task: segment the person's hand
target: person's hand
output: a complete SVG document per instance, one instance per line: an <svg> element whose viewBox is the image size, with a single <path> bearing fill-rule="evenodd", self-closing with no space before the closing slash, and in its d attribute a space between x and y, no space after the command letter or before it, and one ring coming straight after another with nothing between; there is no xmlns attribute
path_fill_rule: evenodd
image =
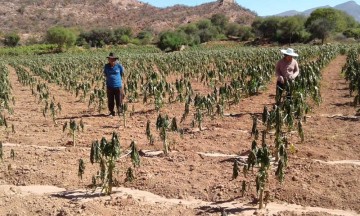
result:
<svg viewBox="0 0 360 216"><path fill-rule="evenodd" d="M293 80L297 77L293 74L289 76L290 81L291 80Z"/></svg>
<svg viewBox="0 0 360 216"><path fill-rule="evenodd" d="M279 76L278 78L278 82L281 82L279 83L284 84L284 80L283 76Z"/></svg>

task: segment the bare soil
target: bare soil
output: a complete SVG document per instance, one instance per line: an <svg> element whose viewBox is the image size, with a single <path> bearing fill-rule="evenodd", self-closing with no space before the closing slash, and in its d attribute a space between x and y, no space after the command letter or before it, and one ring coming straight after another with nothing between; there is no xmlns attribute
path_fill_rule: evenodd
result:
<svg viewBox="0 0 360 216"><path fill-rule="evenodd" d="M126 169L131 166L130 158L121 158L116 165L120 171L117 177L121 184L113 195L101 197L97 194L92 194L89 187L92 175L96 174L98 166L89 162L90 146L93 140L104 138L110 139L113 131L119 133L123 152L127 150L132 140L136 141L139 149L145 150L162 151L162 145L155 127L157 114L153 106L134 103L135 113L127 118L127 127L123 125L122 117L109 117L88 109L87 104L54 84L48 84L57 101L61 102L63 109L55 125L50 117L44 118L42 114L42 107L31 93L30 87L22 86L18 81L15 71L10 67L10 79L13 89L12 93L15 98L14 113L8 116L9 123L14 125L16 133L12 133L10 129L5 130L4 159L0 164L0 215L220 215L224 208L229 215L250 215L254 214L273 215L360 215L360 165L359 119L355 117L356 109L350 105L353 99L349 96L347 85L341 74L341 69L346 60L346 56L338 56L322 71L323 75L321 90L323 101L319 106L314 106L304 126L306 142L302 143L295 132L289 139L296 146L296 153L290 156L285 180L281 185L275 180L273 172L270 177L269 188L271 200L266 209L262 211L256 211L254 173L246 179L242 177L232 181L232 157L237 154L245 155L251 145L252 139L250 135L252 120L251 116L261 113L264 105L270 106L274 103L275 80L258 95L242 99L240 104L226 109L226 116L213 119L205 118L202 131L190 128L191 116L180 126L187 129L183 138L174 133L169 135L173 151L168 156L158 155L150 157L141 157L141 167L135 170L136 180L132 183L124 182ZM79 121L81 117L85 124L85 131L77 134L77 146L71 146L71 137L62 132L62 125L71 118ZM184 104L166 104L161 112L179 120L183 112ZM152 124L152 132L156 138L155 145L149 145L145 134L146 122L149 118ZM82 180L77 176L79 158L85 159L86 167ZM250 181L250 189L243 198L240 190L242 180ZM15 152L14 160L9 157L12 148ZM80 191L84 195L72 196Z"/></svg>

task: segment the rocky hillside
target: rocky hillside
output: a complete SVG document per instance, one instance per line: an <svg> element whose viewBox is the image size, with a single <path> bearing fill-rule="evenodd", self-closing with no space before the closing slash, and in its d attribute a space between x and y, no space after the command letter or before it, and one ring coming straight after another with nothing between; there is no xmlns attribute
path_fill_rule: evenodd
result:
<svg viewBox="0 0 360 216"><path fill-rule="evenodd" d="M83 29L102 28L106 28L122 26L131 26L135 31L146 28L150 28L157 32L167 28L171 28L207 17L217 13L223 13L230 17L232 21L248 24L252 22L256 15L252 12L231 1L225 0L208 3L193 7L178 5L172 7L160 8L135 0L35 0L0 0L0 28L2 32L16 31L22 33L45 32L49 27L57 25L68 27L78 27Z"/></svg>

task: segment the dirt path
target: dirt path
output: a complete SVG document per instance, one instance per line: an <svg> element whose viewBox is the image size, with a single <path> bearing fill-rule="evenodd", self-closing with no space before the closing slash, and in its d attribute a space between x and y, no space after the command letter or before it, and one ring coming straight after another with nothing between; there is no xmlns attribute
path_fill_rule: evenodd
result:
<svg viewBox="0 0 360 216"><path fill-rule="evenodd" d="M356 110L351 105L352 98L349 95L348 86L341 74L342 68L346 60L346 56L339 56L329 64L323 71L323 77L321 85L322 102L319 107L314 107L313 113L310 114L311 116L306 124L305 131L306 141L304 145L301 145L300 151L300 155L305 155L312 158L327 160L353 160L360 159L360 142L357 138L359 134L358 130L354 129L359 127L360 123L359 119L355 118L329 118L329 116L337 116L341 115L346 116L353 116Z"/></svg>
<svg viewBox="0 0 360 216"><path fill-rule="evenodd" d="M113 188L113 193L111 197L105 196L100 196L100 189L94 192L87 190L80 190L66 191L65 189L52 186L41 185L25 186L15 187L17 186L1 185L0 190L3 194L16 196L39 195L39 196L48 194L54 197L68 199L82 204L101 200L104 201L108 200L127 199L137 200L140 204L155 205L161 204L161 205L170 207L173 206L179 206L182 208L186 208L197 209L201 213L207 213L221 211L222 209L226 212L235 214L236 213L246 216L254 215L254 211L261 214L272 215L282 213L286 211L294 214L315 213L327 213L333 215L354 216L358 213L351 211L305 206L283 203L276 203L274 202L267 204L266 209L261 210L257 210L257 206L247 203L240 203L231 201L225 202L207 202L200 200L170 199L156 195L146 191L136 190L122 187L118 188Z"/></svg>

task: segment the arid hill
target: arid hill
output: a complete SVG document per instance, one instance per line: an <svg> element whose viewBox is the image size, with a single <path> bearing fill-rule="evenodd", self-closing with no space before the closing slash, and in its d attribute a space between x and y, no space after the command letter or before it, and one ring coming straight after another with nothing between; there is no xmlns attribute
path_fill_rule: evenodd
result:
<svg viewBox="0 0 360 216"><path fill-rule="evenodd" d="M122 26L131 26L135 31L147 28L151 28L156 32L198 20L202 18L207 18L216 13L221 13L225 14L233 21L245 24L249 24L255 18L256 14L237 4L232 0L225 0L208 3L193 7L178 5L172 7L160 8L135 0L62 0L58 1L48 0L15 0L11 1L5 0L0 0L0 28L3 33L14 31L22 33L35 33L45 32L49 27L57 25L68 27L77 27L83 29L102 28L106 28Z"/></svg>

